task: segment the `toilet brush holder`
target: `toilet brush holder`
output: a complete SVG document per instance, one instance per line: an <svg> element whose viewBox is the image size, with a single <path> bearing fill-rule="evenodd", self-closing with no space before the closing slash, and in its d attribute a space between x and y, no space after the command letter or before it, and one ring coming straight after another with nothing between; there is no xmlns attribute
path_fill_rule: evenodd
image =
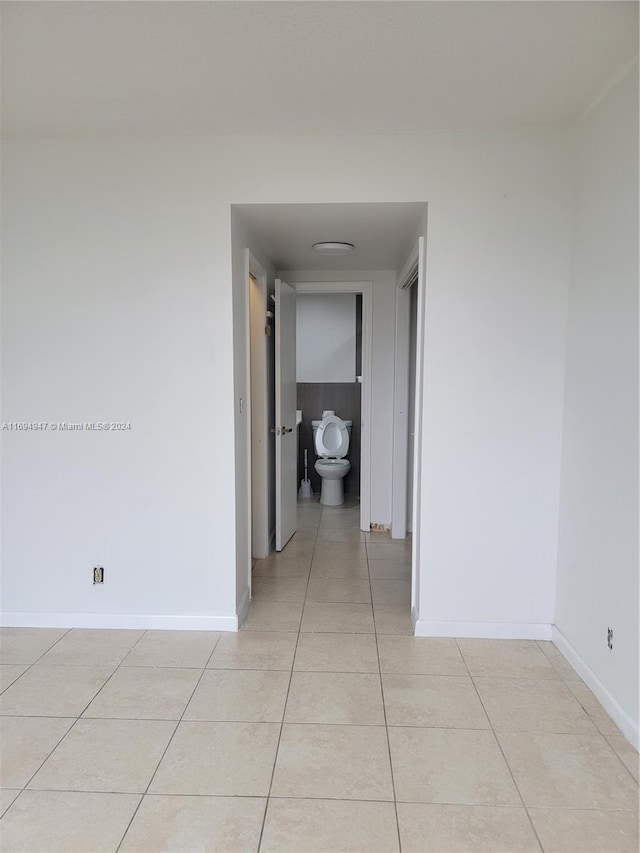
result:
<svg viewBox="0 0 640 853"><path fill-rule="evenodd" d="M298 494L302 498L307 498L312 497L313 493L310 480L308 477L308 461L307 448L304 451L304 478L302 479Z"/></svg>
<svg viewBox="0 0 640 853"><path fill-rule="evenodd" d="M310 479L302 479L299 490L299 497L304 498L313 497L313 492Z"/></svg>

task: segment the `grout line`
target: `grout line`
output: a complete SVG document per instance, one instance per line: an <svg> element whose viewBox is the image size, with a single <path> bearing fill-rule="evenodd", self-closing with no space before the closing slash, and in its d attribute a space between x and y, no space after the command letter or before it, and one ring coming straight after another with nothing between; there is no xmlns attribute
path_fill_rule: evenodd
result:
<svg viewBox="0 0 640 853"><path fill-rule="evenodd" d="M526 804L523 796L512 769L484 704L468 666L457 639L455 639L456 645L464 663L466 669L484 713L489 723L490 729L496 743L504 761L526 814L541 851L544 851L544 848Z"/></svg>
<svg viewBox="0 0 640 853"><path fill-rule="evenodd" d="M310 572L309 572L305 589L305 594L302 603L302 609L298 626L294 651L289 672L289 680L282 715L271 775L265 806L262 824L259 837L257 850L260 851L262 844L268 809L278 757L290 691L294 670L295 662L300 636L306 601L310 580ZM315 554L317 540L317 533L322 515L322 506L321 506L318 524L313 542L313 547L311 553L311 565Z"/></svg>
<svg viewBox="0 0 640 853"><path fill-rule="evenodd" d="M178 721L170 721L175 723L174 729L158 761L155 769L126 827L115 852L118 853L130 828L151 785L165 756L173 740L184 717L184 715L207 670L207 666L221 638L221 634L219 632L216 640L198 679L185 705L181 716Z"/></svg>
<svg viewBox="0 0 640 853"><path fill-rule="evenodd" d="M396 826L399 853L402 851L402 844L400 831L397 798L391 751L389 732L389 728L387 716L381 665L377 629L376 631L375 609L373 608L374 632L378 662L378 671L384 719L385 732L386 736L390 773L391 779ZM368 544L365 540L365 549L367 556L367 566L369 573L369 582L371 598L373 603L373 596L369 566L368 548Z"/></svg>
<svg viewBox="0 0 640 853"><path fill-rule="evenodd" d="M406 800L401 798L396 801L401 804L418 805L432 805L450 807L468 806L480 809L516 810L520 811L522 807L518 805L498 805L485 803L432 800ZM75 789L43 788L27 789L5 788L17 792L16 800L24 793L39 793L43 792L64 794L73 793L104 795L144 796L141 792L128 790L90 791L83 789ZM147 796L162 798L195 798L210 799L267 800L266 795L246 794L225 794L179 793L154 793ZM356 803L365 802L383 804L393 802L389 799L374 799L368 798L316 796L272 795L268 799L279 800L305 800L331 802L351 802ZM624 815L635 814L636 808L611 808L567 807L566 806L536 806L536 810L552 812L601 812Z"/></svg>

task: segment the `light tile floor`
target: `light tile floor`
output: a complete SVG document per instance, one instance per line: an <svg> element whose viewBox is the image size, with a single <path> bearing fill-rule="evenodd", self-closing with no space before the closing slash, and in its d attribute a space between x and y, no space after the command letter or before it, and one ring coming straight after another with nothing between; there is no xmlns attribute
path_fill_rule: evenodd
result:
<svg viewBox="0 0 640 853"><path fill-rule="evenodd" d="M0 769L0 850L33 853L115 851L224 851L276 851L338 853L345 851L505 852L616 853L638 850L638 755L551 643L412 638L409 614L410 545L358 530L358 506L327 509L312 500L300 504L298 532L283 553L254 565L254 600L241 633L140 631L3 629L1 633Z"/></svg>

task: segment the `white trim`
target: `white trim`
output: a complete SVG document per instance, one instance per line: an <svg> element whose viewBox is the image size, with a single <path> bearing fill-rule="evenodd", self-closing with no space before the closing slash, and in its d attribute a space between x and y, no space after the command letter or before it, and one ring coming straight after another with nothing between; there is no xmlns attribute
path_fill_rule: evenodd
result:
<svg viewBox="0 0 640 853"><path fill-rule="evenodd" d="M245 591L240 604L237 609L238 612L237 617L237 630L242 626L247 616L249 608L250 602L250 591L249 589Z"/></svg>
<svg viewBox="0 0 640 853"><path fill-rule="evenodd" d="M640 749L640 726L622 707L559 629L554 625L552 629L552 640L554 644L572 667L592 691L605 710L628 740L632 743L636 750Z"/></svg>
<svg viewBox="0 0 640 853"><path fill-rule="evenodd" d="M259 289L266 324L267 298L267 273L248 247L244 249L246 294L245 307L246 362L246 407L247 429L246 463L247 469L247 498L250 515L248 527L249 534L247 575L248 579L248 594L250 598L252 581L252 563L254 558L266 558L269 553L269 496L268 441L269 432L268 423L267 374L267 365L266 342L261 364L264 388L264 405L260 420L260 425L265 438L261 445L255 441L254 416L252 394L251 345L251 311L250 276L254 277ZM262 541L255 541L254 530L255 497L252 482L252 473L255 467L261 467L264 490L258 501L262 522L259 527L263 532Z"/></svg>
<svg viewBox="0 0 640 853"><path fill-rule="evenodd" d="M371 435L372 365L373 305L373 281L308 281L291 283L299 293L362 293L362 358L361 439L360 528L368 533L371 523Z"/></svg>
<svg viewBox="0 0 640 853"><path fill-rule="evenodd" d="M450 637L461 638L506 639L550 640L552 636L552 625L545 623L509 623L469 622L442 622L417 619L414 623L415 636L424 637ZM412 617L416 611L412 610Z"/></svg>
<svg viewBox="0 0 640 853"><path fill-rule="evenodd" d="M422 542L422 530L421 521L422 515L423 451L424 362L424 356L426 340L426 236L420 236L418 240L418 263L417 300L415 370L414 430L413 453L412 514L412 567L411 606L419 615L421 602Z"/></svg>
<svg viewBox="0 0 640 853"><path fill-rule="evenodd" d="M65 612L5 611L0 614L0 627L67 628L144 629L238 631L239 621L237 614L185 615L156 614L94 613Z"/></svg>
<svg viewBox="0 0 640 853"><path fill-rule="evenodd" d="M407 332L410 321L410 307L411 299L410 290L402 290L397 287L396 292L394 390L393 409L392 496L391 538L396 539L405 539L408 531L407 504L407 478L409 429L408 416L410 390L409 385L409 336Z"/></svg>

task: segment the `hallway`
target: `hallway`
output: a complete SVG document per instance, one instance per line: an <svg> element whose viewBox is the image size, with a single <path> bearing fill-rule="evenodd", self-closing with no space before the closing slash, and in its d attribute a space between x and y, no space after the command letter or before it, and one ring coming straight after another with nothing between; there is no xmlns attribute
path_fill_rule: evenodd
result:
<svg viewBox="0 0 640 853"><path fill-rule="evenodd" d="M251 630L276 630L357 634L375 634L413 635L410 617L411 539L392 541L387 533L365 533L359 530L360 510L358 500L349 496L342 507L322 507L315 497L298 503L298 530L282 553L254 562L252 602L245 628Z"/></svg>

